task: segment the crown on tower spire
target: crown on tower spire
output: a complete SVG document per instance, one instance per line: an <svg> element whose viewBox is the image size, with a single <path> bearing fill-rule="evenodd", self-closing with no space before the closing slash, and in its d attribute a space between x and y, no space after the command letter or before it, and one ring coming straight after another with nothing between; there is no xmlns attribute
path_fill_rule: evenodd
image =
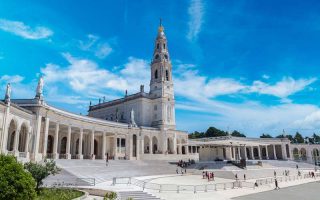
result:
<svg viewBox="0 0 320 200"><path fill-rule="evenodd" d="M158 29L158 33L163 33L164 29L164 27L162 25L162 19L160 18L159 28Z"/></svg>

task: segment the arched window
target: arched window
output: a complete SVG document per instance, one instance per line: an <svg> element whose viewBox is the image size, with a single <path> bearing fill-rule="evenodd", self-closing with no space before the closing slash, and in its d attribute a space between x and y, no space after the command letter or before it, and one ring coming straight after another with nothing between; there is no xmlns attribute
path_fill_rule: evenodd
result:
<svg viewBox="0 0 320 200"><path fill-rule="evenodd" d="M169 74L167 69L166 72L166 80L169 81Z"/></svg>
<svg viewBox="0 0 320 200"><path fill-rule="evenodd" d="M155 56L155 59L159 59L159 55L157 53Z"/></svg>
<svg viewBox="0 0 320 200"><path fill-rule="evenodd" d="M166 54L164 55L165 59L168 59L168 55Z"/></svg>
<svg viewBox="0 0 320 200"><path fill-rule="evenodd" d="M156 70L155 73L154 77L155 77L156 80L158 77L158 70Z"/></svg>
<svg viewBox="0 0 320 200"><path fill-rule="evenodd" d="M159 49L159 43L157 43L157 49Z"/></svg>
<svg viewBox="0 0 320 200"><path fill-rule="evenodd" d="M166 46L164 42L163 47L163 49L166 49Z"/></svg>

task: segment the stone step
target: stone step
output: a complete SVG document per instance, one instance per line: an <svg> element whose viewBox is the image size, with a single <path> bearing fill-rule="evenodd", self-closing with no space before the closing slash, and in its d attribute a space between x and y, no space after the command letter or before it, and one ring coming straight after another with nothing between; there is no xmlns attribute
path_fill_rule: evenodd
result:
<svg viewBox="0 0 320 200"><path fill-rule="evenodd" d="M132 198L134 200L160 200L160 198L158 198L148 193L140 191L129 191L127 192L120 192L120 194L121 200L127 200L128 198Z"/></svg>

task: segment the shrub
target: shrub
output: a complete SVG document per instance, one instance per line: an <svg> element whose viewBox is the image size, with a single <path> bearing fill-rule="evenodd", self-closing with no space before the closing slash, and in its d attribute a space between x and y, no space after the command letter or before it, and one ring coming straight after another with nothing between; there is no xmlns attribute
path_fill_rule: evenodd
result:
<svg viewBox="0 0 320 200"><path fill-rule="evenodd" d="M0 155L0 199L8 199L23 200L34 199L36 195L35 188L36 184L30 173L24 170L23 165L17 162L17 160L12 156Z"/></svg>
<svg viewBox="0 0 320 200"><path fill-rule="evenodd" d="M113 192L109 192L105 194L104 200L115 200L117 197L117 193Z"/></svg>
<svg viewBox="0 0 320 200"><path fill-rule="evenodd" d="M51 160L47 161L48 160L44 160L44 163L31 162L25 163L24 167L29 171L36 182L36 191L39 192L39 187L43 184L43 180L47 177L52 174L53 175L57 174L60 170L57 166L56 167L55 161Z"/></svg>

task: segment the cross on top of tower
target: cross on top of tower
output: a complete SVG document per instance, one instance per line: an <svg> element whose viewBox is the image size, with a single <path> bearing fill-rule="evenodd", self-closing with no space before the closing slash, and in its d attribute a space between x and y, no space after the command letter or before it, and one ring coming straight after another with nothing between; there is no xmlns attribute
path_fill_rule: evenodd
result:
<svg viewBox="0 0 320 200"><path fill-rule="evenodd" d="M160 22L158 30L159 33L163 33L164 29L164 27L162 25L162 18L160 18Z"/></svg>

